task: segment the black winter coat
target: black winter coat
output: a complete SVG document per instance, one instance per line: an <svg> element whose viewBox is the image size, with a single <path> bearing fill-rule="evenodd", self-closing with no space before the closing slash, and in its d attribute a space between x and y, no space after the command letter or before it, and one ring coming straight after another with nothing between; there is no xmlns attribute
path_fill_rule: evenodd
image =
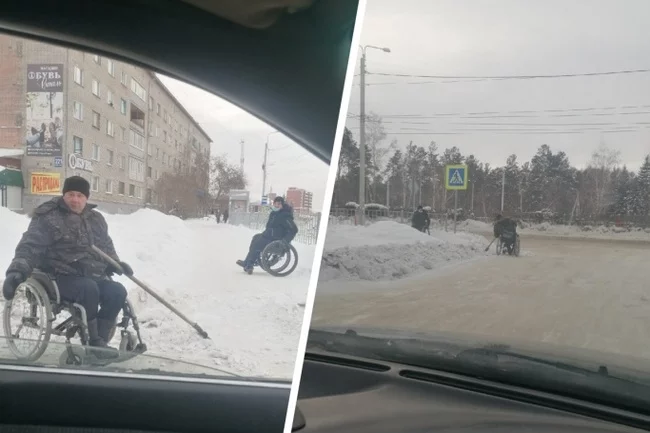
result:
<svg viewBox="0 0 650 433"><path fill-rule="evenodd" d="M272 211L267 222L266 227L263 233L263 236L269 239L278 240L282 239L288 242L292 241L298 232L298 228L294 222L293 211L292 207L285 203L282 208L276 211Z"/></svg>

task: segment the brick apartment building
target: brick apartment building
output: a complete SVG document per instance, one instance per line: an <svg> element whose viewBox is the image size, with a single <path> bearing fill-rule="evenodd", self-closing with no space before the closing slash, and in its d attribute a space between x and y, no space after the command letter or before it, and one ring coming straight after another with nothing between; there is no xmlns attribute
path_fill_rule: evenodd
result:
<svg viewBox="0 0 650 433"><path fill-rule="evenodd" d="M289 187L286 193L286 200L294 209L298 213L310 213L312 208L313 193L306 191L306 190L293 187Z"/></svg>
<svg viewBox="0 0 650 433"><path fill-rule="evenodd" d="M88 53L0 34L0 187L4 188L3 206L28 212L42 202L60 194L64 178L75 174L85 177L91 184L91 201L107 212L128 213L150 204L156 205L155 183L163 173L190 170L198 154L209 157L211 139L158 78L148 70ZM22 186L19 202L15 191Z"/></svg>

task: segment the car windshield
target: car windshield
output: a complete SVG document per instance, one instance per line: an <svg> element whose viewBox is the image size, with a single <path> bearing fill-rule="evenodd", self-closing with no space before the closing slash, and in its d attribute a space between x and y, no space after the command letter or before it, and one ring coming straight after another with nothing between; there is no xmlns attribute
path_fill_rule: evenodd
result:
<svg viewBox="0 0 650 433"><path fill-rule="evenodd" d="M494 379L647 412L650 306L645 270L650 259L650 101L645 90L650 86L649 47L645 19L650 10L648 1L491 1L457 0L397 2L378 0L368 2L338 169L312 319L312 332L308 349L404 363ZM333 327L341 328L331 335L324 332ZM407 343L397 340L395 329Z"/></svg>
<svg viewBox="0 0 650 433"><path fill-rule="evenodd" d="M327 165L278 131L231 104L190 84L102 55L0 34L0 227L0 283L3 287L0 367L11 365L168 374L195 374L224 378L261 378L285 381L292 377L328 171Z"/></svg>

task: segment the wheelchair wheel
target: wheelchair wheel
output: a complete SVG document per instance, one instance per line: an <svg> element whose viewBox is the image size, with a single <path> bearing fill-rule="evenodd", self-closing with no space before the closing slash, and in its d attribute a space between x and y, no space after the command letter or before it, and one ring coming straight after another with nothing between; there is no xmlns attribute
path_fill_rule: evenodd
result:
<svg viewBox="0 0 650 433"><path fill-rule="evenodd" d="M297 252L294 246L289 243L289 252L284 251L285 246L282 241L274 241L267 245L262 252L260 256L260 265L265 271L273 276L280 277L284 277L289 275L296 269L298 262L298 257Z"/></svg>
<svg viewBox="0 0 650 433"><path fill-rule="evenodd" d="M50 300L43 286L36 279L29 278L17 288L15 296L13 300L5 302L3 318L3 326L9 349L19 361L33 362L39 359L47 348L52 330L52 310ZM28 333L34 331L32 335Z"/></svg>
<svg viewBox="0 0 650 433"><path fill-rule="evenodd" d="M502 240L500 238L497 240L496 247L496 253L497 255L501 255L503 248Z"/></svg>

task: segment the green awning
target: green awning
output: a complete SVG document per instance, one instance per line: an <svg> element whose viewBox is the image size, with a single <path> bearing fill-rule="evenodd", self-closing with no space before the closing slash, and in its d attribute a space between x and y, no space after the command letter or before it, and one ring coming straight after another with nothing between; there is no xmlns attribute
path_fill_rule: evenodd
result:
<svg viewBox="0 0 650 433"><path fill-rule="evenodd" d="M0 185L13 186L17 187L24 188L24 183L23 178L22 171L0 167Z"/></svg>

